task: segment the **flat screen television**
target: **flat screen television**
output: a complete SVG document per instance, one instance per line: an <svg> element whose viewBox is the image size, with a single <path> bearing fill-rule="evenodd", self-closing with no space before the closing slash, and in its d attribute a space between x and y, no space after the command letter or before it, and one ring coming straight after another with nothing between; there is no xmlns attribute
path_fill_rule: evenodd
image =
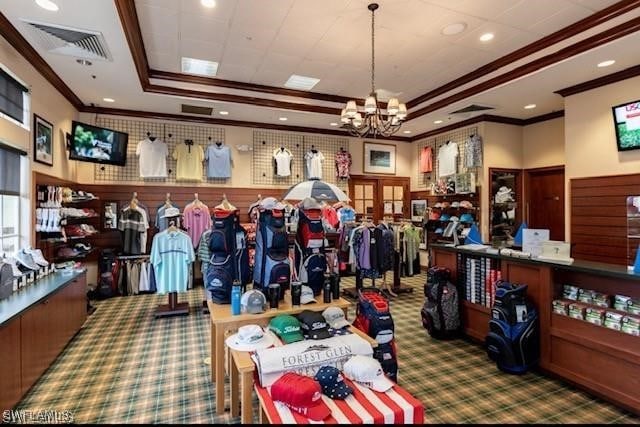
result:
<svg viewBox="0 0 640 427"><path fill-rule="evenodd" d="M640 100L630 102L612 107L614 117L614 121L618 151L622 151L640 149Z"/></svg>
<svg viewBox="0 0 640 427"><path fill-rule="evenodd" d="M121 132L84 123L73 121L70 141L69 154L69 159L97 163L124 166L126 162L126 157L128 142L128 134Z"/></svg>

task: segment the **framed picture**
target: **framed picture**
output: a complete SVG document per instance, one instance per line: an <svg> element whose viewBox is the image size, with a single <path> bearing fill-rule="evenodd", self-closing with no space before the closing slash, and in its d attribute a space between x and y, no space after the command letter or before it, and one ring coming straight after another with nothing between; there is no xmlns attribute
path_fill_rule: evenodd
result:
<svg viewBox="0 0 640 427"><path fill-rule="evenodd" d="M364 173L383 174L396 174L396 146L391 144L372 143L364 142Z"/></svg>
<svg viewBox="0 0 640 427"><path fill-rule="evenodd" d="M427 200L411 200L411 217L412 221L423 221L424 217L427 207Z"/></svg>
<svg viewBox="0 0 640 427"><path fill-rule="evenodd" d="M34 115L33 140L34 140L34 161L51 166L53 165L53 141L54 129L52 124L35 114Z"/></svg>

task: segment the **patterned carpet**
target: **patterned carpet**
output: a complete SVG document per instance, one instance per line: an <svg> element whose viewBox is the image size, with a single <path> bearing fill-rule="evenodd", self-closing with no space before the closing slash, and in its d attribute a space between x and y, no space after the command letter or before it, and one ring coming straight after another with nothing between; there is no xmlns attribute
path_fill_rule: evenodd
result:
<svg viewBox="0 0 640 427"><path fill-rule="evenodd" d="M97 424L171 423L176 424L196 424L239 423L239 418L216 416L213 387L210 379L209 366L203 362L209 353L209 316L201 313L203 289L198 287L179 298L190 302L190 316L154 319L156 305L166 303L166 296L146 295L114 298L93 304L98 308L55 362L15 409L34 411L44 410L71 411L74 423ZM499 372L479 345L461 340L446 342L432 340L421 326L419 312L422 302L422 287L425 275L403 279L403 284L417 288L413 294L404 294L394 299L392 306L399 351L399 383L425 404L425 422L442 424L481 423L558 423L627 423L638 424L640 419L609 404L556 380L532 372L522 376L512 376ZM343 279L343 286L352 286L352 279Z"/></svg>

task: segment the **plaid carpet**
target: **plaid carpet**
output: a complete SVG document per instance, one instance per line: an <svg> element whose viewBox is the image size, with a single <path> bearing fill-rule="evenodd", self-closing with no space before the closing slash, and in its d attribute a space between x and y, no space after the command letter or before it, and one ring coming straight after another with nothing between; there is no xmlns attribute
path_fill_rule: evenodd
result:
<svg viewBox="0 0 640 427"><path fill-rule="evenodd" d="M94 303L97 309L55 362L15 409L33 411L48 410L71 411L75 423L109 424L116 423L168 423L181 424L204 423L239 423L239 418L215 415L214 389L210 379L210 367L203 362L209 353L210 325L208 316L201 313L203 289L197 288L180 297L180 301L189 300L192 314L185 316L154 319L154 311L158 304L166 304L166 296L148 295L121 297ZM392 312L395 322L399 352L399 383L424 403L426 423L499 423L640 423L639 418L563 383L534 373L517 376L500 373L480 346L463 340L445 342L432 340L421 326L419 312L422 302L422 287L425 275L403 279L403 284L417 288L413 294L403 294L392 301ZM353 286L353 278L345 278L342 286Z"/></svg>

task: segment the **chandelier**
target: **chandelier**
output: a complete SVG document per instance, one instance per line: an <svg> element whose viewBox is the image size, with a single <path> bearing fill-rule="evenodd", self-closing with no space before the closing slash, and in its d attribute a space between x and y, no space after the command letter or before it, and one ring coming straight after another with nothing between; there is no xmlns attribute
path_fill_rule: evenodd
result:
<svg viewBox="0 0 640 427"><path fill-rule="evenodd" d="M394 97L388 100L385 114L381 112L375 87L375 12L380 6L376 3L370 3L367 9L371 11L371 92L365 101L363 113L359 112L355 100L349 100L344 108L341 112L341 119L342 127L348 130L351 135L359 137L369 136L374 138L378 136L388 137L396 133L400 128L407 115L407 109L405 103L399 103L398 99Z"/></svg>

